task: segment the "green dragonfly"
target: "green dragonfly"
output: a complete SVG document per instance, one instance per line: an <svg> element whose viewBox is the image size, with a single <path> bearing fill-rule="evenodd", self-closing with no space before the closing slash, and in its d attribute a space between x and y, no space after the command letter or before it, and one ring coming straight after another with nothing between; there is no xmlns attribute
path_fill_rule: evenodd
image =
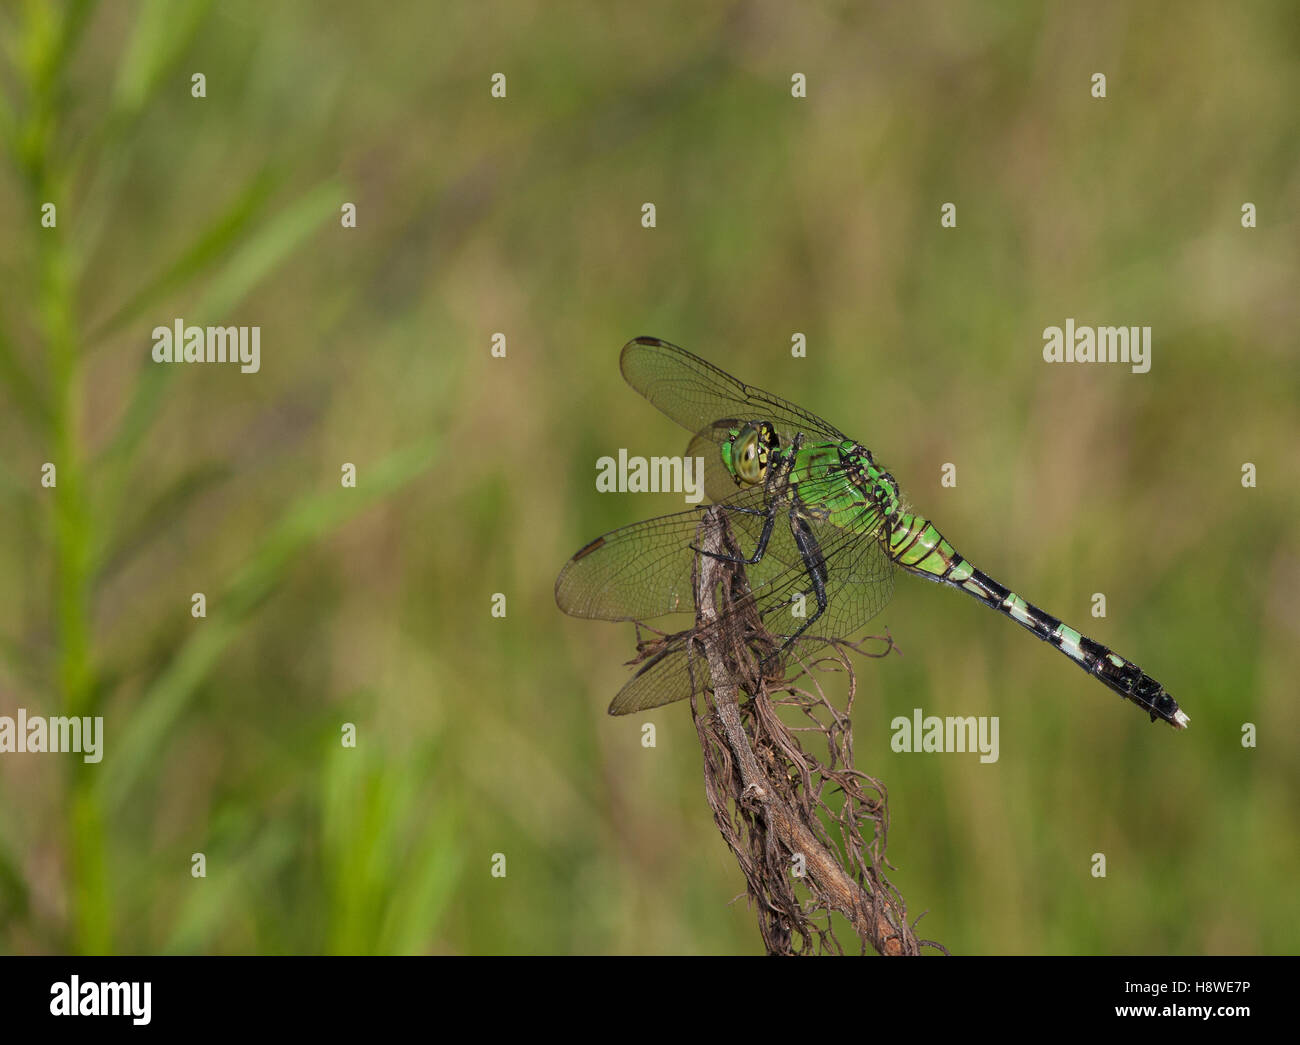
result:
<svg viewBox="0 0 1300 1045"><path fill-rule="evenodd" d="M737 629L757 617L769 636L763 674L767 676L793 653L804 657L830 642L856 633L888 603L898 569L963 591L1027 628L1125 699L1179 729L1190 720L1164 688L1133 663L1038 608L974 567L923 517L907 509L894 478L877 463L872 452L811 413L733 377L683 349L656 338L639 337L622 348L621 370L629 385L693 435L686 456L704 459L704 492L721 510L738 554L712 554L743 566L748 587L740 603L711 627ZM559 608L576 617L639 622L694 607L693 575L702 507L626 526L599 537L578 551L562 570L554 587ZM699 651L698 628L667 635L615 697L608 711L617 716L672 703L709 684L707 663Z"/></svg>

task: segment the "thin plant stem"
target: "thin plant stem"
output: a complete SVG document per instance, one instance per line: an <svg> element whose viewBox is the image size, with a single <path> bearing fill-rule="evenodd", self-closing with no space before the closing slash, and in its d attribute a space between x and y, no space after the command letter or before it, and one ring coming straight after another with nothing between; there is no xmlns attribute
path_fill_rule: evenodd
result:
<svg viewBox="0 0 1300 1045"><path fill-rule="evenodd" d="M62 228L71 218L66 202L66 178L58 165L57 140L61 112L58 70L67 54L67 41L35 12L28 27L29 111L23 149L33 225L36 229L38 266L37 309L50 372L49 443L55 483L52 490L57 686L63 716L78 717L94 715L95 689L91 666L90 599L92 544L81 427L83 373L70 252ZM106 953L111 947L111 912L106 881L103 818L92 765L69 757L67 843L70 946L77 953ZM54 204L56 217L53 228L38 224L43 204Z"/></svg>

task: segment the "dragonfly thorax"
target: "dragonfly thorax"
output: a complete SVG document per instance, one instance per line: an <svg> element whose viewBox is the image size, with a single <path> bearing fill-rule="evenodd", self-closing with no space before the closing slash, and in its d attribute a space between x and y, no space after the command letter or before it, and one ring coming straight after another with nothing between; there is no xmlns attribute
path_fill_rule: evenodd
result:
<svg viewBox="0 0 1300 1045"><path fill-rule="evenodd" d="M898 485L890 473L881 470L877 475L873 489L873 494L877 503L880 507L883 515L889 516L898 511L901 505Z"/></svg>
<svg viewBox="0 0 1300 1045"><path fill-rule="evenodd" d="M840 449L841 457L850 478L870 502L876 506L883 516L891 516L900 510L901 504L898 485L893 476L876 463L870 451L854 443L846 443Z"/></svg>

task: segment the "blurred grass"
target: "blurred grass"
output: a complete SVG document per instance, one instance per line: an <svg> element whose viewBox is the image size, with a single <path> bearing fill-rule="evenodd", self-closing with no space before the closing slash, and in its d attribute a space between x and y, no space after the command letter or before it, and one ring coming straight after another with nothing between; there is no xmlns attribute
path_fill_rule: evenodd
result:
<svg viewBox="0 0 1300 1045"><path fill-rule="evenodd" d="M357 11L345 5L40 4L0 9L0 229L0 586L0 712L105 714L107 755L97 768L42 756L0 756L0 949L21 951L609 953L755 951L758 938L703 800L694 734L683 707L656 711L657 747L603 712L632 652L631 628L563 619L550 589L564 558L604 529L682 507L674 496L595 495L595 459L607 453L679 453L687 440L619 379L617 349L633 334L661 335L826 417L884 458L913 502L985 571L1146 667L1193 715L1186 736L1159 731L1044 646L957 594L903 580L883 616L905 656L860 664L857 760L890 787L892 876L929 935L959 952L1288 952L1300 937L1295 830L1300 819L1297 491L1300 136L1294 123L1300 32L1289 4L732 6L609 10L497 3ZM175 318L263 326L263 371L254 376L151 364L149 330ZM1153 326L1153 372L1043 365L1040 331L1065 319ZM932 714L999 714L1002 760L893 754L887 723L917 706ZM359 489L338 489L340 462L358 463ZM43 200L58 202L58 230L38 227ZM191 592L208 593L208 619L188 618ZM809 98L789 98L791 72L808 73ZM338 228L339 205L358 203L358 228ZM1240 748L1241 722L1258 723L1260 747ZM1094 70L1109 75L1106 101L1087 95ZM339 749L343 721L358 724L359 748ZM1242 461L1259 466L1259 489L1240 488ZM494 71L508 74L507 101L488 97ZM793 332L808 334L809 359L789 358ZM37 484L45 460L60 468L55 492ZM644 201L658 203L659 228L639 228ZM1239 227L1245 200L1259 206L1260 228ZM945 201L958 204L958 229L938 228ZM493 332L508 334L507 359L488 357ZM1095 851L1109 855L1106 880L1087 873ZM1108 618L1088 616L1094 591L1107 594ZM208 98L189 97L194 71L208 76ZM209 878L190 878L190 854L202 851ZM940 487L942 463L957 464L958 486ZM494 852L507 854L507 878L488 874Z"/></svg>
<svg viewBox="0 0 1300 1045"><path fill-rule="evenodd" d="M95 498L87 490L82 418L86 354L79 335L79 310L64 232L74 207L66 201L69 179L57 137L64 112L63 75L91 5L73 4L61 9L38 4L27 7L19 64L26 77L25 113L5 121L9 150L27 181L29 203L34 212L53 200L63 209L63 224L38 232L37 315L48 361L50 407L42 410L40 394L6 338L1 346L9 391L48 435L57 470L54 491L51 560L55 581L55 641L61 714L98 715L111 682L92 665L90 606L95 594L96 560L111 550L123 501L139 487L131 471L150 432L173 368L142 365L132 398L99 464L107 480ZM135 702L117 752L102 773L70 758L66 791L67 933L59 944L84 954L113 951L116 911L108 876L109 821L157 761L167 732L230 645L248 627L255 611L276 588L305 549L336 530L359 509L389 494L425 471L433 458L437 441L428 438L373 465L357 494L332 492L299 497L257 545L248 563L235 574L204 627L196 630ZM195 301L190 321L214 322L234 309L292 255L334 213L341 190L331 179L267 218L257 214L274 184L269 166L253 176L232 207L210 224L178 258L149 280L88 338L92 345L185 291L201 277L209 277ZM142 7L108 123L118 132L162 82L162 73L194 33L206 4L189 5L190 18L176 18L174 5L153 4ZM184 479L168 487L160 503L170 511L144 510L153 524L170 523L191 494L208 484ZM23 908L27 897L12 857L0 872ZM100 142L108 168L124 169L113 136ZM96 529L90 518L98 509L107 523ZM201 475L225 474L208 467Z"/></svg>

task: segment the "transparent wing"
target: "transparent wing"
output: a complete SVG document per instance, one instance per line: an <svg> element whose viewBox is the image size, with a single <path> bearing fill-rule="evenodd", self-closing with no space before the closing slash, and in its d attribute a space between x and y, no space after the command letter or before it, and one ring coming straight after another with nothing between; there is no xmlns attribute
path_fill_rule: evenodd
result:
<svg viewBox="0 0 1300 1045"><path fill-rule="evenodd" d="M611 620L643 620L671 612L694 612L693 570L702 511L688 511L619 528L589 544L566 565L556 583L556 599L561 608L573 615ZM873 510L864 505L855 525L843 527L802 515L815 543L814 561L824 579L826 609L788 651L806 655L833 639L855 635L890 601L895 569L879 539L880 524ZM794 540L787 503L779 505L766 553L758 563L743 566L749 593L740 595L712 626L719 641L752 635L755 622L779 647L817 612L817 600L809 566ZM610 707L611 714L625 714L685 699L694 688L710 685L708 666L692 639L705 633L689 628L665 639L621 690ZM725 503L727 523L740 553L753 554L765 518L737 508L762 509L763 491L753 487ZM800 495L815 497L823 483L807 480L798 485Z"/></svg>
<svg viewBox="0 0 1300 1045"><path fill-rule="evenodd" d="M894 567L878 540L826 526L818 536L826 569L827 610L784 652L781 668L788 666L791 657L810 657L834 639L852 637L883 609L892 595ZM712 684L708 663L695 639L708 633L706 628L671 635L620 690L608 709L611 715L622 715L662 706L685 698ZM800 558L797 564L785 568L731 609L710 627L720 632L747 624L755 612L778 648L816 609L807 568Z"/></svg>
<svg viewBox="0 0 1300 1045"><path fill-rule="evenodd" d="M847 439L841 432L815 415L770 393L746 384L700 358L668 342L653 337L638 337L627 343L622 350L620 364L623 375L630 385L666 415L695 435L708 432L716 422L727 420L766 420L774 426L784 446L789 446L797 433L818 434L836 442Z"/></svg>
<svg viewBox="0 0 1300 1045"><path fill-rule="evenodd" d="M695 554L692 549L705 510L701 507L624 526L595 539L576 553L563 568L556 581L555 594L559 608L572 616L618 621L647 620L672 612L694 612L692 572ZM746 556L754 552L763 524L763 516L749 513L764 511L764 490L760 487L749 487L720 502L729 509L728 518ZM785 542L773 539L763 560L752 567L751 585L760 585L800 557L787 533Z"/></svg>
<svg viewBox="0 0 1300 1045"><path fill-rule="evenodd" d="M672 612L694 612L692 572L698 531L705 507L637 522L602 535L578 551L562 569L556 581L555 594L558 607L572 616L618 621L647 620ZM807 574L802 555L794 540L788 520L789 494L778 495L776 513L765 555L759 562L745 566L750 588L757 592L789 572ZM728 476L729 496L714 499L726 512L727 521L743 555L755 554L765 524L768 492L760 484L737 490ZM810 522L819 541L838 553L846 542L874 532L878 524L875 514L864 509L864 522L853 535L829 524ZM805 504L818 505L823 498L842 491L842 479L832 474L821 479L800 481L797 495Z"/></svg>

